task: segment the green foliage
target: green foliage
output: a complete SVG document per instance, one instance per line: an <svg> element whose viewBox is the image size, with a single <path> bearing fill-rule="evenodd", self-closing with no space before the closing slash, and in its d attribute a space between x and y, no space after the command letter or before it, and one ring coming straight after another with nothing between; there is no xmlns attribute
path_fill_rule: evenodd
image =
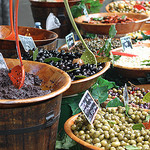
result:
<svg viewBox="0 0 150 150"><path fill-rule="evenodd" d="M52 61L56 62L63 59L55 57L49 57L51 58L47 58L43 61L46 62L48 62Z"/></svg>
<svg viewBox="0 0 150 150"><path fill-rule="evenodd" d="M145 40L150 39L150 35L147 35L142 32L141 33L142 37L143 35L143 40Z"/></svg>
<svg viewBox="0 0 150 150"><path fill-rule="evenodd" d="M130 117L128 113L128 112L130 108L127 103L125 106L125 114L129 117Z"/></svg>
<svg viewBox="0 0 150 150"><path fill-rule="evenodd" d="M36 48L36 49L33 53L33 61L35 61L38 55L38 48Z"/></svg>
<svg viewBox="0 0 150 150"><path fill-rule="evenodd" d="M107 103L106 108L109 107L113 107L124 106L124 105L120 100L120 99L116 97L117 98L115 98Z"/></svg>
<svg viewBox="0 0 150 150"><path fill-rule="evenodd" d="M109 30L109 36L110 38L114 38L117 32L116 27L115 29L115 25L111 25L110 29Z"/></svg>
<svg viewBox="0 0 150 150"><path fill-rule="evenodd" d="M149 92L143 97L143 101L147 103L150 103L150 92Z"/></svg>
<svg viewBox="0 0 150 150"><path fill-rule="evenodd" d="M108 92L107 94L108 87L106 86L101 87L97 86L98 87L94 87L91 91L91 94L96 101L97 99L100 104L104 102L104 100L105 102L108 97Z"/></svg>
<svg viewBox="0 0 150 150"><path fill-rule="evenodd" d="M76 18L82 15L83 15L83 10L85 7L85 5L81 3L80 3L76 5L73 5L71 8L71 10L72 14L74 18Z"/></svg>
<svg viewBox="0 0 150 150"><path fill-rule="evenodd" d="M96 13L100 12L100 8L102 7L102 4L100 4L99 0L93 1L95 0L90 0L89 4L90 2L90 7L89 12L92 13Z"/></svg>
<svg viewBox="0 0 150 150"><path fill-rule="evenodd" d="M77 102L73 101L75 102L70 103L69 106L70 106L72 111L72 115L74 115L80 113L81 111L79 107ZM79 100L80 100L80 99L79 98Z"/></svg>
<svg viewBox="0 0 150 150"><path fill-rule="evenodd" d="M97 59L97 63L103 63L108 62L112 60L110 57L104 57L103 56L95 58Z"/></svg>
<svg viewBox="0 0 150 150"><path fill-rule="evenodd" d="M115 35L116 35L117 31L115 27L115 25L111 25L110 29L109 30L109 38L106 40L104 45L100 50L98 54L99 56L100 54L100 53L104 52L107 58L108 57L110 56L111 44L112 37L113 39Z"/></svg>
<svg viewBox="0 0 150 150"><path fill-rule="evenodd" d="M118 86L114 83L116 82L111 82L102 78L103 77L99 77L97 80L97 84L101 86L107 86L108 88L108 90L114 87L114 88L118 88Z"/></svg>
<svg viewBox="0 0 150 150"><path fill-rule="evenodd" d="M75 75L75 77L80 79L87 78L87 76L81 75Z"/></svg>
<svg viewBox="0 0 150 150"><path fill-rule="evenodd" d="M143 130L141 129L146 127L141 123L137 123L139 124L134 124L132 127L133 130Z"/></svg>
<svg viewBox="0 0 150 150"><path fill-rule="evenodd" d="M62 140L56 140L56 144L55 148L58 149L69 149L69 148L74 146L75 144L76 146L76 142L70 138L66 133Z"/></svg>
<svg viewBox="0 0 150 150"><path fill-rule="evenodd" d="M97 37L97 35L92 33L86 33L86 38L90 38L93 39Z"/></svg>
<svg viewBox="0 0 150 150"><path fill-rule="evenodd" d="M88 13L96 13L100 12L100 8L102 7L102 4L100 4L99 0L80 0L82 1L77 4L71 7L71 12L74 18L76 18L82 15L84 15L83 12L83 11L86 7ZM88 7L89 6L91 7Z"/></svg>
<svg viewBox="0 0 150 150"><path fill-rule="evenodd" d="M100 76L97 80L97 81L89 90L91 94L96 101L97 99L100 104L104 102L108 97L108 90L111 88L116 87L118 86L114 83L116 82L109 82L109 81L104 79L101 77Z"/></svg>
<svg viewBox="0 0 150 150"><path fill-rule="evenodd" d="M126 145L125 148L128 150L139 150L141 149L135 146L130 145Z"/></svg>

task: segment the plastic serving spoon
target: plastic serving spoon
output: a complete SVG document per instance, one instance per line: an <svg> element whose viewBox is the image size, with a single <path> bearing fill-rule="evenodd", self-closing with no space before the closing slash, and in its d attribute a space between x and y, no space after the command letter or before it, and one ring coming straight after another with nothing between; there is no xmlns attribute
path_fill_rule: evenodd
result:
<svg viewBox="0 0 150 150"><path fill-rule="evenodd" d="M150 17L147 18L135 21L135 23L145 22L146 21L150 20Z"/></svg>
<svg viewBox="0 0 150 150"><path fill-rule="evenodd" d="M70 9L68 2L68 0L64 0L65 7L67 11L67 13L71 22L73 27L82 43L85 47L86 49L84 53L82 54L81 58L85 64L89 63L92 64L96 64L97 66L97 61L95 56L92 52L87 46L80 33L75 23L71 12Z"/></svg>
<svg viewBox="0 0 150 150"><path fill-rule="evenodd" d="M139 55L136 55L122 52L115 51L111 51L112 54L115 55L125 56L130 57L135 57Z"/></svg>
<svg viewBox="0 0 150 150"><path fill-rule="evenodd" d="M14 21L15 23L15 33L16 45L19 58L20 62L20 65L18 65L12 68L10 73L8 73L9 76L14 86L19 89L23 86L25 78L25 72L24 67L22 61L20 49L18 37L18 14L19 0L16 0L15 9Z"/></svg>
<svg viewBox="0 0 150 150"><path fill-rule="evenodd" d="M11 33L6 37L3 39L10 40L15 40L15 34L13 22L13 0L9 0L9 9L10 21L11 29Z"/></svg>

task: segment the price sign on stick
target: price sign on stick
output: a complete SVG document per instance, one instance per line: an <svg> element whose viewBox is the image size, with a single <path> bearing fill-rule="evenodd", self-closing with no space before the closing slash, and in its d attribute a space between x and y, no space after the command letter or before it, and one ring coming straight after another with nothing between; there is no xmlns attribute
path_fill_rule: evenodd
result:
<svg viewBox="0 0 150 150"><path fill-rule="evenodd" d="M74 34L72 32L65 37L68 48L70 51L75 45Z"/></svg>
<svg viewBox="0 0 150 150"><path fill-rule="evenodd" d="M125 106L128 105L129 98L128 95L127 84L125 84L123 93L124 103Z"/></svg>
<svg viewBox="0 0 150 150"><path fill-rule="evenodd" d="M86 6L85 6L83 10L84 15L86 16L87 22L91 21L90 20L90 18L87 11Z"/></svg>
<svg viewBox="0 0 150 150"><path fill-rule="evenodd" d="M19 35L20 40L22 44L25 51L28 52L30 50L32 50L36 48L36 46L32 37L28 36L25 36Z"/></svg>
<svg viewBox="0 0 150 150"><path fill-rule="evenodd" d="M2 54L0 52L0 68L7 69L8 69L7 65L4 59Z"/></svg>
<svg viewBox="0 0 150 150"><path fill-rule="evenodd" d="M87 90L83 96L80 102L79 103L79 107L86 117L90 124L92 124L94 120L95 116L96 115L99 108L97 104L94 100L92 96L91 95L88 90Z"/></svg>
<svg viewBox="0 0 150 150"><path fill-rule="evenodd" d="M124 36L126 37L122 37L120 38L122 46L124 51L127 49L133 49L131 38L130 36Z"/></svg>

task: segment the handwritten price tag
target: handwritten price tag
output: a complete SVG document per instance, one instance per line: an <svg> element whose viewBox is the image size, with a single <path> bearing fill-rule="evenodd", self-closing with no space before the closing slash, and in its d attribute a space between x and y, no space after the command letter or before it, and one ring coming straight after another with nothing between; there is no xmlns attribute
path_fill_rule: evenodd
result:
<svg viewBox="0 0 150 150"><path fill-rule="evenodd" d="M95 116L96 115L99 108L97 104L94 100L92 96L91 95L88 90L87 90L83 96L79 104L79 107L86 117L90 124L92 124L94 120Z"/></svg>
<svg viewBox="0 0 150 150"><path fill-rule="evenodd" d="M131 38L130 36L124 36L126 37L122 37L120 38L122 46L124 51L127 49L133 49Z"/></svg>
<svg viewBox="0 0 150 150"><path fill-rule="evenodd" d="M25 36L19 35L20 40L22 44L25 51L28 52L30 50L32 50L36 48L36 46L32 37L28 36Z"/></svg>
<svg viewBox="0 0 150 150"><path fill-rule="evenodd" d="M75 46L74 34L72 32L65 37L68 48L70 51L73 47L74 46Z"/></svg>

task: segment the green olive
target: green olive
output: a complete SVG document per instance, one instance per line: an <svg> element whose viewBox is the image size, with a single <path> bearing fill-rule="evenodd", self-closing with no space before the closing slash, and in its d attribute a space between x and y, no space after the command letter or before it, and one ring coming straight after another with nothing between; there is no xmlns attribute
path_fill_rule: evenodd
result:
<svg viewBox="0 0 150 150"><path fill-rule="evenodd" d="M118 141L114 142L112 142L111 145L112 147L116 147L120 146L120 142Z"/></svg>
<svg viewBox="0 0 150 150"><path fill-rule="evenodd" d="M106 140L102 140L101 143L101 145L105 147L108 143L107 142Z"/></svg>
<svg viewBox="0 0 150 150"><path fill-rule="evenodd" d="M94 138L93 141L94 145L95 144L100 142L100 139L98 138Z"/></svg>

